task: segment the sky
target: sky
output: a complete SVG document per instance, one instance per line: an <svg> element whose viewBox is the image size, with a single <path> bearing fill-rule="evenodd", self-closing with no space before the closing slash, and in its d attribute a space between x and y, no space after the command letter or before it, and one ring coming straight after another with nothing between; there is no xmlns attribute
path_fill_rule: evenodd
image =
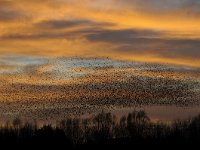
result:
<svg viewBox="0 0 200 150"><path fill-rule="evenodd" d="M0 56L10 55L15 56L19 55L53 57L84 57L82 58L99 57L126 60L148 62L166 63L183 65L185 66L200 67L200 0L109 0L0 0Z"/></svg>
<svg viewBox="0 0 200 150"><path fill-rule="evenodd" d="M18 117L34 118L36 119L49 117L56 118L70 114L75 114L77 115L105 110L113 110L118 108L155 105L189 107L196 106L199 114L200 96L200 0L0 0L0 120ZM169 112L174 113L169 109Z"/></svg>

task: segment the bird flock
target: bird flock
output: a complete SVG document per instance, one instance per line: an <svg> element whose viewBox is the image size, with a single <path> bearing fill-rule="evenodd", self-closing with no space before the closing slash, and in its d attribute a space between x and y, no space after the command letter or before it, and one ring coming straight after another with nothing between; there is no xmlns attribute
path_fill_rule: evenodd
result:
<svg viewBox="0 0 200 150"><path fill-rule="evenodd" d="M91 113L97 113L103 110L111 111L116 109L129 107L131 108L156 105L167 106L192 107L200 105L200 69L196 68L163 64L158 64L138 62L134 62L118 60L114 60L109 58L57 58L17 56L0 57L0 120L12 119L18 117L26 119L49 120L62 119L68 116L79 116Z"/></svg>

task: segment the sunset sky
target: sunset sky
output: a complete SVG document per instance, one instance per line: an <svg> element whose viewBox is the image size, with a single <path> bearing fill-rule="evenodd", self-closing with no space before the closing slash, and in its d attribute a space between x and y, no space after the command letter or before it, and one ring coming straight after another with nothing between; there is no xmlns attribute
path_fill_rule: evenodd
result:
<svg viewBox="0 0 200 150"><path fill-rule="evenodd" d="M127 107L135 107L139 105L146 106L197 106L194 112L196 113L200 112L199 106L200 100L200 0L0 0L0 121L11 118L20 117L40 119L58 119L70 114L77 115L96 112L103 110L116 110ZM167 109L170 114L177 113L171 109ZM165 108L162 114L166 114ZM168 115L172 117L175 115Z"/></svg>
<svg viewBox="0 0 200 150"><path fill-rule="evenodd" d="M20 55L54 57L69 57L73 56L80 57L107 57L115 59L129 60L151 62L178 64L190 66L200 67L200 0L0 0L0 56L15 56Z"/></svg>

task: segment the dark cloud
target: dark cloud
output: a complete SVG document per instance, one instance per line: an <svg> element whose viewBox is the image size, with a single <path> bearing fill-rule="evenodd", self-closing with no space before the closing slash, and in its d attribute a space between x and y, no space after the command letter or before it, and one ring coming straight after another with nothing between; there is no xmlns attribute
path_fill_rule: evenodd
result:
<svg viewBox="0 0 200 150"><path fill-rule="evenodd" d="M50 20L46 21L42 21L34 25L35 29L39 31L32 34L9 34L2 36L0 36L0 39L5 40L29 40L48 39L64 39L74 37L82 36L87 35L91 33L96 33L101 30L102 30L103 27L114 26L115 24L105 22L101 23L95 22L88 20ZM60 29L64 29L64 28L68 29L76 26L80 26L81 28L81 29L73 31L58 31L54 32L54 30Z"/></svg>
<svg viewBox="0 0 200 150"><path fill-rule="evenodd" d="M59 29L72 27L79 26L96 27L112 26L114 26L114 24L110 23L105 23L107 22L102 23L94 22L90 20L44 20L46 21L42 21L36 24L35 26L40 28L53 29Z"/></svg>
<svg viewBox="0 0 200 150"><path fill-rule="evenodd" d="M182 56L183 57L187 57L196 59L200 59L200 49L199 51L200 45L200 39L173 39L167 40L163 39L160 41L161 45L160 50L158 47L158 54L162 55L160 56L173 57L178 57Z"/></svg>
<svg viewBox="0 0 200 150"><path fill-rule="evenodd" d="M8 8L0 7L0 21L11 21L19 19L23 16L22 15L19 11L13 10Z"/></svg>
<svg viewBox="0 0 200 150"><path fill-rule="evenodd" d="M155 31L147 30L101 30L103 31L99 31L91 33L87 35L87 39L94 42L102 42L111 43L120 46L115 50L126 53L131 53L144 54L142 53L154 54L159 55L165 57L183 57L200 58L200 50L199 52L200 44L200 39L177 39L179 38L169 39L161 36L165 33Z"/></svg>
<svg viewBox="0 0 200 150"><path fill-rule="evenodd" d="M18 20L27 20L29 17L30 19L33 18L29 16L28 13L29 12L25 12L21 10L21 9L16 6L16 4L17 0L16 1L6 0L0 0L0 21L3 22L10 22ZM19 0L18 2L20 3L21 1Z"/></svg>
<svg viewBox="0 0 200 150"><path fill-rule="evenodd" d="M148 30L140 30L127 29L123 30L99 30L92 34L89 34L86 38L92 41L101 41L117 43L131 43L135 41L136 40L143 40L147 39L143 37L151 37L155 36L160 35L160 33L156 31Z"/></svg>
<svg viewBox="0 0 200 150"><path fill-rule="evenodd" d="M194 8L198 8L199 10L200 6L200 1L198 0L147 0L149 1L143 0L118 0L119 2L124 4L127 5L131 6L131 5L137 8L152 9L165 10L178 9L187 7Z"/></svg>
<svg viewBox="0 0 200 150"><path fill-rule="evenodd" d="M58 29L63 28L76 26L83 25L87 25L93 23L88 20L46 20L48 21L43 21L35 25L39 27L49 28Z"/></svg>
<svg viewBox="0 0 200 150"><path fill-rule="evenodd" d="M68 37L73 35L72 34L67 32L60 33L48 32L42 32L44 33L32 34L19 34L11 35L7 35L0 37L0 39L5 40L33 40L48 39L59 39L70 38Z"/></svg>

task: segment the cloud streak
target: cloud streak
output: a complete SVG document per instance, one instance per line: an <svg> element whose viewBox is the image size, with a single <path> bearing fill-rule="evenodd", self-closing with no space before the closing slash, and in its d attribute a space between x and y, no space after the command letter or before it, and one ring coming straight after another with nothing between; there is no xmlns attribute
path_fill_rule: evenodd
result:
<svg viewBox="0 0 200 150"><path fill-rule="evenodd" d="M143 30L103 30L92 34L89 34L87 37L88 40L102 42L108 42L112 43L116 45L120 43L120 47L116 49L118 50L126 53L132 53L132 52L144 54L145 53L150 53L154 54L155 53L158 55L165 57L186 57L198 59L200 58L200 53L199 49L200 45L200 39L190 39L184 38L186 39L175 38L173 39L162 37L165 33L147 30L141 31Z"/></svg>
<svg viewBox="0 0 200 150"><path fill-rule="evenodd" d="M170 60L174 63L182 63L185 65L199 66L200 28L200 22L198 18L199 14L200 2L196 0L171 0L167 1L163 0L150 0L146 1L142 0L57 0L46 0L42 1L36 0L22 0L10 1L4 0L0 2L0 45L0 55L11 54L19 54L57 56L68 55L66 56L77 55L83 57L103 57L120 58L125 59L132 56L135 59L140 59L139 56L144 57L148 57L151 61L158 60L162 63Z"/></svg>

